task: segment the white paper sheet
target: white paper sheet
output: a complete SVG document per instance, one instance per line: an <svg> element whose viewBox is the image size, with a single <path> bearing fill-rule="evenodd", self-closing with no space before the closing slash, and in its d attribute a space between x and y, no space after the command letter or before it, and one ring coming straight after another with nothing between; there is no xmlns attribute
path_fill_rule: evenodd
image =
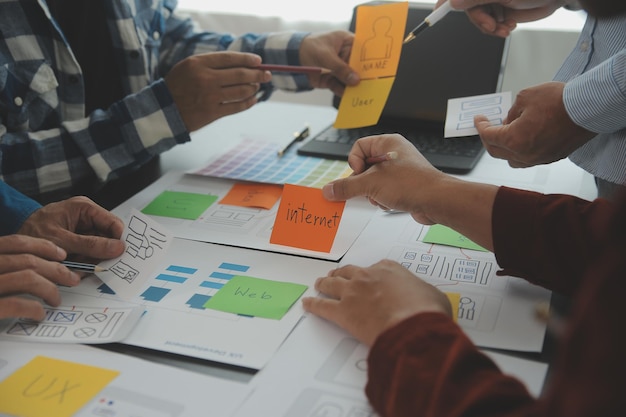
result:
<svg viewBox="0 0 626 417"><path fill-rule="evenodd" d="M106 306L98 307L87 305L68 305L56 307L45 306L45 318L41 321L35 321L17 318L0 320L0 338L17 341L56 343L81 343L86 344L109 343L120 341L128 336L139 320L145 310L142 306L130 304L114 302Z"/></svg>
<svg viewBox="0 0 626 417"><path fill-rule="evenodd" d="M363 391L367 381L367 362L368 348L353 338L340 328L316 316L307 315L300 323L269 364L255 376L251 382L253 392L250 397L236 413L234 417L252 417L274 415L287 417L318 416L371 416L375 415ZM533 395L538 396L542 389L547 370L547 364L518 358L500 353L484 352L495 361L502 371L521 380Z"/></svg>
<svg viewBox="0 0 626 417"><path fill-rule="evenodd" d="M477 135L478 133L474 125L474 116L479 115L486 116L492 125L502 125L511 106L511 92L502 92L491 94L449 99L448 102L444 133L444 138L459 137Z"/></svg>
<svg viewBox="0 0 626 417"><path fill-rule="evenodd" d="M313 285L316 278L325 275L337 265L333 262L180 239L174 239L141 291L132 301L144 307L146 312L133 331L122 343L255 369L260 369L267 363L304 313L298 300L281 320L242 316L204 308L204 304L231 276L242 275L265 279L303 284L309 287L303 296L314 295ZM108 286L103 284L96 276L86 277L78 287L61 289L64 303L87 305L107 304L116 299Z"/></svg>
<svg viewBox="0 0 626 417"><path fill-rule="evenodd" d="M195 417L205 415L229 417L245 400L251 391L248 385L167 366L91 347L79 345L33 344L18 342L0 341L0 380L3 380L38 355L65 361L119 371L119 375L78 412L73 416L78 417L112 416L121 417L139 416L162 417ZM38 389L46 386L40 383Z"/></svg>
<svg viewBox="0 0 626 417"><path fill-rule="evenodd" d="M414 221L409 214L387 214L381 211L374 217L341 263L368 266L384 258L394 260L443 291L461 293L458 322L477 346L523 351L538 352L542 349L546 326L535 318L535 305L540 302L549 303L551 292L521 279L495 275L498 268L494 254L447 246L423 243L422 239L428 228Z"/></svg>
<svg viewBox="0 0 626 417"><path fill-rule="evenodd" d="M364 199L353 199L346 203L341 222L330 253L319 252L269 243L271 233L279 203L269 210L226 205L214 203L197 220L190 220L150 215L177 237L207 242L224 244L246 248L301 255L320 259L337 260L344 255L375 212L374 208ZM170 172L154 183L115 209L113 212L124 219L133 208L142 209L165 190L216 195L219 201L228 193L235 182L231 180L188 175L178 172Z"/></svg>

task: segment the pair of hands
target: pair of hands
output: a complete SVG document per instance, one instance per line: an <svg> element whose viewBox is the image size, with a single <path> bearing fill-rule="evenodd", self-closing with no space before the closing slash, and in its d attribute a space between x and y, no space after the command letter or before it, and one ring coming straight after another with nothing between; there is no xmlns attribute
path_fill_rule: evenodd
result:
<svg viewBox="0 0 626 417"><path fill-rule="evenodd" d="M492 248L491 227L492 207L498 188L491 185L469 183L449 176L435 169L419 152L413 145L400 135L390 134L363 138L355 143L348 160L354 175L328 183L322 190L325 198L332 201L342 201L359 196L365 196L373 204L386 209L394 209L409 212L416 221L425 224L441 223L453 228L486 248ZM303 305L306 310L338 324L362 342L370 346L382 332L407 318L419 313L432 312L451 314L450 304L446 296L438 290L420 279L396 262L385 260L367 268L346 266L330 272L327 277L320 278L316 281L315 288L330 298L303 298ZM397 158L371 165L366 164L367 157L383 155L389 152L397 152Z"/></svg>
<svg viewBox="0 0 626 417"><path fill-rule="evenodd" d="M492 126L484 116L475 117L474 122L486 150L494 157L507 160L510 166L517 168L549 163L562 159L594 137L596 133L587 130L575 124L568 115L563 102L564 83L550 82L526 89L519 93L502 126ZM469 18L483 33L506 38L519 23L534 21L548 16L567 2L561 0L450 0L450 5L456 10L465 10ZM437 7L441 5L446 0L438 0Z"/></svg>
<svg viewBox="0 0 626 417"><path fill-rule="evenodd" d="M109 259L122 255L125 246L119 239L123 231L123 222L111 213L85 197L75 197L58 203L51 203L33 213L22 226L16 235L0 237L0 318L19 317L40 320L44 318L44 309L38 298L52 306L58 306L61 301L57 285L72 286L79 284L81 276L60 264L69 254L83 257L87 259Z"/></svg>
<svg viewBox="0 0 626 417"><path fill-rule="evenodd" d="M262 83L271 81L271 72L255 69L261 62L261 58L256 54L235 52L215 52L192 56L175 65L165 79L165 80L188 131L194 131L224 116L244 111L257 103L256 95ZM354 35L346 31L334 31L329 33L307 35L302 42L300 48L300 64L304 66L317 66L331 70L330 74L308 76L311 86L317 88L326 88L341 96L346 85L356 85L359 81L357 74L347 65Z"/></svg>

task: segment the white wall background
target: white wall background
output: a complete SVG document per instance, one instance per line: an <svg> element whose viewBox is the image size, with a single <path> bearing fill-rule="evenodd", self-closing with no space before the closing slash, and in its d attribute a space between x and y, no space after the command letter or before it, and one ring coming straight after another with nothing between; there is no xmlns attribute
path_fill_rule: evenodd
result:
<svg viewBox="0 0 626 417"><path fill-rule="evenodd" d="M206 30L239 34L247 32L265 32L289 30L296 30L316 32L347 28L355 5L365 2L354 0L265 0L231 0L219 2L204 0L179 0L179 10L190 14ZM561 63L575 45L585 19L584 12L573 12L561 9L549 17L540 21L520 25L512 34L508 59L505 71L502 90L515 94L523 88L551 80ZM330 91L317 90L300 94L277 92L272 96L272 100L328 105L331 101ZM435 4L435 0L422 0L421 2Z"/></svg>
<svg viewBox="0 0 626 417"><path fill-rule="evenodd" d="M218 13L229 13L267 17L279 17L288 21L296 21L305 20L325 22L349 22L353 8L357 5L366 2L366 0L273 0L262 1L256 0L232 0L221 2L205 0L179 0L179 9ZM569 12L564 10L559 10L548 18L541 21L521 25L522 28L534 28L560 30L579 30L584 19L584 15L580 13ZM428 3L435 4L436 0L419 0L420 3Z"/></svg>

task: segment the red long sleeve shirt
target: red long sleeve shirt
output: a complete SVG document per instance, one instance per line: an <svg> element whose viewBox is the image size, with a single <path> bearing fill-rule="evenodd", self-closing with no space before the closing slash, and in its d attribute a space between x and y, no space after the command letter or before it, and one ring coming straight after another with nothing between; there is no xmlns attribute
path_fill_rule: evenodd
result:
<svg viewBox="0 0 626 417"><path fill-rule="evenodd" d="M433 313L418 314L382 334L372 347L368 360L368 381L366 392L371 404L381 416L478 417L516 417L520 416L553 417L602 417L626 415L626 341L623 306L626 293L626 204L619 205L600 199L590 202L564 195L544 195L502 187L497 194L493 210L493 237L496 256L505 273L525 278L532 282L572 296L573 303L567 329L561 340L549 380L542 396L538 399L531 396L519 381L501 373L494 363L477 349L457 325L445 315Z"/></svg>

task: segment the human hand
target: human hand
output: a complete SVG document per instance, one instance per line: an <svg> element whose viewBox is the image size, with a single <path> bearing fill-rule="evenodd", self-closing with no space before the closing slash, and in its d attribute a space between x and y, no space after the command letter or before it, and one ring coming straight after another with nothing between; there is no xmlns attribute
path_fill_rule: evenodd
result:
<svg viewBox="0 0 626 417"><path fill-rule="evenodd" d="M446 176L431 165L419 152L413 145L400 135L396 134L377 135L359 139L353 147L348 157L349 164L353 171L352 175L346 178L336 180L323 186L323 194L326 199L333 201L341 201L360 196L366 196L371 203L385 209L393 209L412 213L415 220L423 224L432 224L436 221L430 217L428 207L428 198L420 198L426 197L428 188L433 187ZM390 152L397 152L398 158L370 165L366 163L367 158L386 154ZM407 190L421 190L418 192L407 192Z"/></svg>
<svg viewBox="0 0 626 417"><path fill-rule="evenodd" d="M124 245L120 238L124 228L123 222L113 214L86 197L75 197L62 201L48 204L34 212L24 223L17 233L45 239L54 243L69 253L95 259L107 259L114 258L122 254L124 250Z"/></svg>
<svg viewBox="0 0 626 417"><path fill-rule="evenodd" d="M42 239L19 235L0 236L0 319L12 317L21 317L41 321L44 317L44 310L39 300L31 298L34 296L52 306L58 306L61 300L57 285L74 286L80 282L80 277L58 262L66 259L66 252L52 242ZM20 295L28 295L32 297L24 297Z"/></svg>
<svg viewBox="0 0 626 417"><path fill-rule="evenodd" d="M383 260L367 268L348 265L332 271L325 277L319 278L315 284L315 288L330 298L312 297L305 297L302 301L305 310L335 323L346 330L366 345L371 346L381 333L415 314L427 312L439 312L452 316L452 310L449 300L442 292L417 277L398 263L388 260Z"/></svg>
<svg viewBox="0 0 626 417"><path fill-rule="evenodd" d="M335 95L342 96L346 85L352 86L359 83L359 77L348 65L349 58L354 38L354 34L346 31L333 31L320 34L312 34L305 37L301 44L300 51L300 63L305 66L315 66L325 68L331 70L331 74L315 74L309 75L309 81L313 87L320 88L329 88Z"/></svg>
<svg viewBox="0 0 626 417"><path fill-rule="evenodd" d="M261 58L255 54L235 52L213 52L189 57L175 65L165 77L165 82L173 98L177 108L188 130L194 131L224 116L244 111L254 105L257 101L256 94L260 87L260 83L265 83L271 81L271 74L267 71L261 71L254 68L261 64Z"/></svg>
<svg viewBox="0 0 626 417"><path fill-rule="evenodd" d="M457 10L465 10L471 22L476 26L484 33L501 37L507 37L516 27L518 23L530 22L542 19L552 14L556 10L566 3L562 0L450 0L450 5ZM445 2L445 0L438 0L437 6Z"/></svg>
<svg viewBox="0 0 626 417"><path fill-rule="evenodd" d="M411 143L398 134L385 134L361 138L355 143L348 157L348 162L354 172L351 176L333 181L325 185L322 190L325 198L331 201L344 201L354 197L363 196L369 199L371 203L385 209L393 209L410 213L414 220L425 225L442 224L451 228L487 249L493 250L491 220L493 205L498 188L492 185L467 182L445 174L434 168ZM396 152L397 158L388 160L370 165L365 161L369 158L387 154L389 152Z"/></svg>
<svg viewBox="0 0 626 417"><path fill-rule="evenodd" d="M559 82L549 82L523 90L517 96L502 126L491 126L490 122L483 116L474 117L475 125L487 151L494 157L508 160L510 167L526 167L553 162L565 158L575 150L594 137L596 133L587 130L575 124L570 118L565 109L563 101L563 92L564 84Z"/></svg>

